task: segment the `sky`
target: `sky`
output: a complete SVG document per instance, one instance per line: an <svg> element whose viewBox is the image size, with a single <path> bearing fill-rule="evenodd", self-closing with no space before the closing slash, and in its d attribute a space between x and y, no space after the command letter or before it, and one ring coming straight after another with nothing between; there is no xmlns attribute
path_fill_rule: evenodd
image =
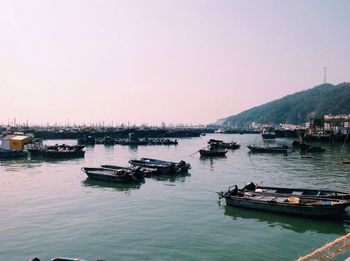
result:
<svg viewBox="0 0 350 261"><path fill-rule="evenodd" d="M59 0L0 0L0 124L6 124L14 120L31 124L89 124L93 123L117 124L121 123L159 125L163 122L167 124L205 124L214 122L218 119L239 113L250 108L323 83L324 67L327 67L327 81L334 84L350 81L350 1L332 0L219 0L215 1L197 0Z"/></svg>

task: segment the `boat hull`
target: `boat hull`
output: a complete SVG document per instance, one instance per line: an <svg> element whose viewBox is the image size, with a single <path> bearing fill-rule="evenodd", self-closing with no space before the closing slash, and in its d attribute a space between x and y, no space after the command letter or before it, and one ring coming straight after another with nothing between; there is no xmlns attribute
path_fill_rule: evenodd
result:
<svg viewBox="0 0 350 261"><path fill-rule="evenodd" d="M342 191L322 190L310 189L294 188L272 187L258 186L259 191L255 190L255 193L270 194L274 194L277 196L281 195L296 196L311 197L318 198L316 197L322 198L339 199L346 200L350 200L350 193L348 192Z"/></svg>
<svg viewBox="0 0 350 261"><path fill-rule="evenodd" d="M318 217L334 217L342 214L348 205L346 204L326 205L328 204L312 205L302 205L296 204L278 203L274 203L270 201L261 201L250 199L244 198L246 197L231 196L225 198L227 206L231 206L243 208L247 208L259 210L279 213L286 214L307 216ZM325 203L328 201L324 201Z"/></svg>
<svg viewBox="0 0 350 261"><path fill-rule="evenodd" d="M82 150L70 151L58 151L54 150L52 151L48 150L45 154L46 157L51 158L79 158L84 157L85 153L86 152Z"/></svg>
<svg viewBox="0 0 350 261"><path fill-rule="evenodd" d="M27 157L27 152L23 151L16 151L4 150L0 150L0 159L7 159L22 158Z"/></svg>
<svg viewBox="0 0 350 261"><path fill-rule="evenodd" d="M286 147L264 147L250 146L246 146L249 148L250 152L255 153L282 153L286 154L288 152L288 148Z"/></svg>
<svg viewBox="0 0 350 261"><path fill-rule="evenodd" d="M225 156L227 152L226 150L222 151L210 150L200 150L199 152L201 156L210 157L223 157Z"/></svg>
<svg viewBox="0 0 350 261"><path fill-rule="evenodd" d="M190 164L187 163L183 161L181 161L178 163L159 160L147 158L142 158L139 160L130 160L129 163L133 166L152 169L156 170L158 174L168 174L185 173L191 168Z"/></svg>
<svg viewBox="0 0 350 261"><path fill-rule="evenodd" d="M127 172L126 171L120 174L115 170L110 169L98 168L82 168L82 170L89 178L102 181L110 182L123 183L127 183L138 182L144 179L142 174Z"/></svg>

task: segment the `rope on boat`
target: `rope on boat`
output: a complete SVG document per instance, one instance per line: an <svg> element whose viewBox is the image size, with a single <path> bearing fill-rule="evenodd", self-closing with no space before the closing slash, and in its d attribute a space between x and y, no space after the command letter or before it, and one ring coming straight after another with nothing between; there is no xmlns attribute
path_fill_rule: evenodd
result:
<svg viewBox="0 0 350 261"><path fill-rule="evenodd" d="M325 260L330 259L334 257L340 253L346 251L344 250L350 249L350 233L347 234L329 243L307 255L298 258L297 261L320 260ZM327 253L324 253L324 252L329 250L336 247L338 247L331 252ZM323 253L325 254L321 255L323 256L315 257L322 254ZM343 242L343 245L339 245L342 244Z"/></svg>

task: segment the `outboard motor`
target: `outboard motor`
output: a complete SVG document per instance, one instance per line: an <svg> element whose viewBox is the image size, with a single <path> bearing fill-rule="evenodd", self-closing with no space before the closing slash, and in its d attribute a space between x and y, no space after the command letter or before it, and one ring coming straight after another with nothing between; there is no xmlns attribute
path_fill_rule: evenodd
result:
<svg viewBox="0 0 350 261"><path fill-rule="evenodd" d="M256 187L256 185L252 182L248 183L247 183L243 189L249 191L255 191Z"/></svg>
<svg viewBox="0 0 350 261"><path fill-rule="evenodd" d="M238 194L238 186L236 185L229 187L228 192L230 195L234 196Z"/></svg>

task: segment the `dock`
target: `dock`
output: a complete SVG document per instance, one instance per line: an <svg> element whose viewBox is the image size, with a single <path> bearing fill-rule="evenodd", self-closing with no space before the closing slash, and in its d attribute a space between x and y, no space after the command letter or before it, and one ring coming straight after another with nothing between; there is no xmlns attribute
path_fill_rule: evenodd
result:
<svg viewBox="0 0 350 261"><path fill-rule="evenodd" d="M311 253L304 256L298 258L297 261L301 261L322 260L328 260L333 258L339 254L349 249L350 249L350 233L338 238L332 242L329 243L315 250ZM350 260L348 257L346 260Z"/></svg>

